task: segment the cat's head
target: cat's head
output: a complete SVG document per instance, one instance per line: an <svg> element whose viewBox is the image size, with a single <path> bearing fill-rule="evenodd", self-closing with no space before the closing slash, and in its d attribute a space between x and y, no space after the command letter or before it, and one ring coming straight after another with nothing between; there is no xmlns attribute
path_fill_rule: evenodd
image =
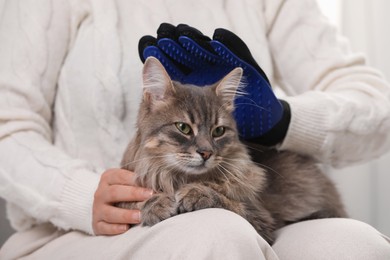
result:
<svg viewBox="0 0 390 260"><path fill-rule="evenodd" d="M190 175L199 175L222 166L222 162L229 163L228 158L234 157L239 143L238 134L233 116L234 100L242 75L242 68L234 69L220 81L214 85L201 87L190 85L185 85L172 81L162 65L156 58L151 57L146 60L143 71L143 100L141 104L138 122L138 133L140 137L144 156L148 156L153 159L156 165L167 165L172 171L184 173Z"/></svg>

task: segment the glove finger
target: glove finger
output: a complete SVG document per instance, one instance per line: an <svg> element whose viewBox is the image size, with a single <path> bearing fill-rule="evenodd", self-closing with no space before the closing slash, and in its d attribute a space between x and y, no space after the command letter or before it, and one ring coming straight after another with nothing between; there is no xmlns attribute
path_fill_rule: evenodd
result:
<svg viewBox="0 0 390 260"><path fill-rule="evenodd" d="M157 44L159 49L169 58L171 62L175 64L178 69L184 74L184 78L179 80L182 83L187 83L196 85L201 86L212 84L218 81L229 72L232 68L224 65L220 66L216 66L206 62L202 60L188 52L179 44L175 41L171 39L167 38L159 39ZM214 56L219 60L219 57L212 54ZM190 38L184 37L186 38L193 42ZM181 36L180 39L183 37L185 36Z"/></svg>
<svg viewBox="0 0 390 260"><path fill-rule="evenodd" d="M200 59L209 63L217 63L222 61L219 56L209 51L198 44L199 43L193 40L193 39L186 36L180 36L178 40L183 47L185 49L194 56L198 57ZM212 48L211 44L209 46Z"/></svg>
<svg viewBox="0 0 390 260"><path fill-rule="evenodd" d="M149 46L144 49L143 54L142 56L146 59L151 56L157 58L161 63L164 67L171 78L173 80L182 82L185 77L185 76L181 70L176 66L174 62L167 57L163 52L163 51L156 46Z"/></svg>
<svg viewBox="0 0 390 260"><path fill-rule="evenodd" d="M195 70L204 65L200 63L200 60L194 57L189 57L192 55L183 48L178 44L177 40L178 36L178 32L177 27L171 24L167 23L161 23L157 31L157 35L158 44L157 42L158 47L164 51L166 55L170 57L172 61L177 65L177 67L181 69L183 73L188 74L191 70Z"/></svg>
<svg viewBox="0 0 390 260"><path fill-rule="evenodd" d="M211 60L215 60L219 58L217 55L211 53L213 50L210 44L211 39L203 34L198 30L185 24L180 24L176 27L168 23L162 23L157 30L157 34L158 46L175 62L177 62L179 67L181 63L184 66L183 71L189 73L189 71L185 69L197 70L205 65L203 61L210 62ZM180 43L182 46L177 45L179 36L186 38ZM183 46L184 42L186 46ZM183 49L182 47L184 47L188 47Z"/></svg>
<svg viewBox="0 0 390 260"><path fill-rule="evenodd" d="M177 39L176 27L174 25L167 23L161 23L158 29L157 30L157 40L164 39L162 38L167 38L175 40Z"/></svg>
<svg viewBox="0 0 390 260"><path fill-rule="evenodd" d="M148 35L141 37L138 44L138 50L139 56L143 64L145 61L146 57L144 57L144 50L149 46L156 46L157 44L157 39L152 36Z"/></svg>
<svg viewBox="0 0 390 260"><path fill-rule="evenodd" d="M171 39L165 38L164 39L160 39L157 44L160 49L176 63L178 67L180 67L184 73L188 73L194 70L196 70L204 66L204 63L199 59L188 52L180 45L175 41Z"/></svg>
<svg viewBox="0 0 390 260"><path fill-rule="evenodd" d="M251 65L247 63L242 60L237 56L227 47L222 43L218 41L214 40L210 43L214 50L220 58L221 59L230 66L234 68L237 67L242 67L244 70L248 68L254 69Z"/></svg>
<svg viewBox="0 0 390 260"><path fill-rule="evenodd" d="M261 68L257 65L258 69L252 66L252 64L248 63L244 60L239 57L227 47L219 41L213 40L212 42L211 40L211 45L222 60L227 63L234 68L235 67L240 67L244 69L244 74L246 75L250 73L250 74L254 74L259 73L262 79L266 81L270 88L270 83L267 77Z"/></svg>
<svg viewBox="0 0 390 260"><path fill-rule="evenodd" d="M211 44L215 50L221 57L224 60L229 63L229 66L238 67L242 67L244 71L244 87L242 90L242 94L237 96L235 100L235 108L234 115L240 132L240 136L247 139L260 136L267 132L280 120L283 111L280 103L277 99L266 77L262 76L252 65L242 60L238 57L228 48L219 41L213 40Z"/></svg>
<svg viewBox="0 0 390 260"><path fill-rule="evenodd" d="M185 36L191 39L204 49L212 53L213 53L213 49L210 45L211 38L203 34L202 32L195 28L185 24L179 24L176 29L177 37L178 38L181 36Z"/></svg>
<svg viewBox="0 0 390 260"><path fill-rule="evenodd" d="M240 59L249 64L258 71L265 80L269 83L267 76L257 63L253 57L248 47L242 39L232 32L223 28L219 28L214 31L213 40L221 43L225 46L220 47L227 49L236 56Z"/></svg>

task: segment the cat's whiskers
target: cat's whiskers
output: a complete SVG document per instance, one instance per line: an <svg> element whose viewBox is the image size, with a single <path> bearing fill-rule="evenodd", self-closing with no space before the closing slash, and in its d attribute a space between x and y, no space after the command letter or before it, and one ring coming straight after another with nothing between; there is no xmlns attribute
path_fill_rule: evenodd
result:
<svg viewBox="0 0 390 260"><path fill-rule="evenodd" d="M262 153L266 152L265 151L260 149L256 147L256 148L249 145L246 145L246 147L247 149L256 151Z"/></svg>
<svg viewBox="0 0 390 260"><path fill-rule="evenodd" d="M179 161L178 159L178 165L182 166L182 169L188 168L188 165L189 167L192 163L192 161L190 157L183 157L182 159L181 157Z"/></svg>
<svg viewBox="0 0 390 260"><path fill-rule="evenodd" d="M184 166L201 166L202 162L203 164L203 159L197 158L192 155L188 153L180 153L182 154L178 154L177 158L182 161ZM194 165L195 164L197 165Z"/></svg>
<svg viewBox="0 0 390 260"><path fill-rule="evenodd" d="M246 97L245 101L251 101L249 102L243 102L243 100L240 100L240 103L235 103L236 106L242 105L249 106L253 106L262 110L264 110L268 112L270 112L270 110L257 104L253 99L247 98Z"/></svg>
<svg viewBox="0 0 390 260"><path fill-rule="evenodd" d="M225 164L234 170L235 170L236 174L237 172L238 174L233 175L238 178L242 178L246 176L245 175L241 170L236 164L230 163L226 160L228 160L228 158L225 158L223 162L223 164Z"/></svg>
<svg viewBox="0 0 390 260"><path fill-rule="evenodd" d="M236 165L237 164L233 164L226 162L226 160L239 161L243 161L239 159L234 159L224 158L224 163L230 166L231 167L236 169L240 174L240 181L238 181L241 185L246 186L248 185L248 181L246 177L246 175L244 175ZM263 201L262 197L258 197L257 199L263 202ZM234 175L230 175L237 178L239 178ZM244 178L245 178L245 180L241 179ZM226 168L225 169L226 171ZM236 180L237 182L237 179Z"/></svg>
<svg viewBox="0 0 390 260"><path fill-rule="evenodd" d="M173 176L179 167L177 166L181 164L179 161L175 161L169 164L160 160L159 162L154 162L151 166L151 171L157 173L152 175L147 174L148 181L154 190L159 191L164 191L170 193L174 192L177 183L183 182L185 176L180 176L182 180L173 177Z"/></svg>
<svg viewBox="0 0 390 260"><path fill-rule="evenodd" d="M233 168L235 167L233 165L228 163L225 161L224 161L220 163L219 162L218 166L223 169L226 173L230 175L235 181L241 185L245 186L246 185L244 181L231 171L229 170L224 166L223 167L223 163L227 164ZM239 172L239 170L237 167L236 169L240 174L238 175L241 177L245 176L241 173L243 172Z"/></svg>
<svg viewBox="0 0 390 260"><path fill-rule="evenodd" d="M270 170L271 171L275 173L283 178L284 178L282 174L279 173L279 172L268 166L254 161L251 161L255 164L261 168ZM224 159L229 160L235 162L241 161L241 159L226 158ZM234 166L234 164L231 165Z"/></svg>
<svg viewBox="0 0 390 260"><path fill-rule="evenodd" d="M282 178L284 178L284 176L277 171L270 167L264 164L263 164L256 162L252 162L256 164L256 165L269 170L272 172L273 172L278 175Z"/></svg>
<svg viewBox="0 0 390 260"><path fill-rule="evenodd" d="M168 163L165 161L161 161L157 162L160 164L156 164L156 161L155 163L159 169L169 170L167 171L170 172L175 169L179 168L178 166L184 165L182 164L184 163L180 160L170 160L170 162ZM169 157L173 154L170 154L170 155L166 157Z"/></svg>
<svg viewBox="0 0 390 260"><path fill-rule="evenodd" d="M230 182L229 178L227 176L222 169L223 169L225 168L221 167L220 163L218 163L217 166L218 171L223 175L227 182Z"/></svg>

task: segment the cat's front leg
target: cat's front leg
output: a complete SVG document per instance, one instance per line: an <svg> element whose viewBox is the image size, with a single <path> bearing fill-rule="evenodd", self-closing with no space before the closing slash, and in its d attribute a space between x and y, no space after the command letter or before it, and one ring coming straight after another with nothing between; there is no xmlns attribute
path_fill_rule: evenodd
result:
<svg viewBox="0 0 390 260"><path fill-rule="evenodd" d="M159 193L154 195L149 199L145 202L141 208L141 224L144 226L152 226L166 219L178 214L177 205L174 196L162 193Z"/></svg>
<svg viewBox="0 0 390 260"><path fill-rule="evenodd" d="M223 195L217 192L211 188L200 184L188 184L176 192L175 197L177 202L178 208L179 213L183 213L208 208L226 208L224 201Z"/></svg>

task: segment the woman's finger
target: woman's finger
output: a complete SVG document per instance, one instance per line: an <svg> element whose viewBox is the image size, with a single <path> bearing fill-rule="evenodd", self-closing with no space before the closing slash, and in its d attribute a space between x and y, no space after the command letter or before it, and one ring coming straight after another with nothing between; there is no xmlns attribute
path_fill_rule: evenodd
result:
<svg viewBox="0 0 390 260"><path fill-rule="evenodd" d="M113 224L102 221L99 221L94 228L94 231L95 235L116 235L121 234L127 231L130 227L130 225L126 224Z"/></svg>
<svg viewBox="0 0 390 260"><path fill-rule="evenodd" d="M139 224L141 220L141 214L139 210L133 209L126 209L120 208L113 206L106 205L100 212L99 221L103 220L103 221L108 223L123 224Z"/></svg>
<svg viewBox="0 0 390 260"><path fill-rule="evenodd" d="M102 180L109 185L136 185L136 175L132 172L127 170L116 168L112 169L110 169L105 171L102 175Z"/></svg>
<svg viewBox="0 0 390 260"><path fill-rule="evenodd" d="M130 202L136 202L143 201L150 198L153 194L152 190L140 187L123 185L112 185L108 187L107 188L103 194L105 203L125 202L123 201Z"/></svg>
<svg viewBox="0 0 390 260"><path fill-rule="evenodd" d="M124 233L129 228L129 224L139 224L141 219L140 211L136 209L125 209L113 206L114 203L123 201L134 202L143 201L149 198L153 195L153 191L149 189L136 186L135 175L133 172L121 169L110 169L105 171L101 177L99 185L94 195L93 208L93 218L92 223L95 234L100 235L112 235Z"/></svg>

